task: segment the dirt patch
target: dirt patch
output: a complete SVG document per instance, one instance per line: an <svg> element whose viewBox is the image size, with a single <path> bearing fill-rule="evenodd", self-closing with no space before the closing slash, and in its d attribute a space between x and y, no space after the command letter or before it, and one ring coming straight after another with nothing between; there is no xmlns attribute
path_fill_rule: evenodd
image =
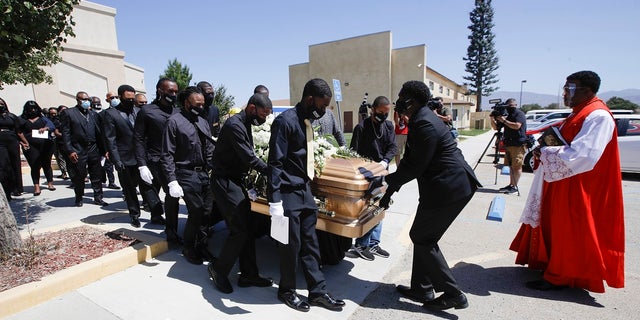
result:
<svg viewBox="0 0 640 320"><path fill-rule="evenodd" d="M48 232L25 239L23 250L0 262L0 292L28 283L39 280L48 275L83 262L100 257L119 250L138 242L139 241L120 233L111 232L84 226Z"/></svg>

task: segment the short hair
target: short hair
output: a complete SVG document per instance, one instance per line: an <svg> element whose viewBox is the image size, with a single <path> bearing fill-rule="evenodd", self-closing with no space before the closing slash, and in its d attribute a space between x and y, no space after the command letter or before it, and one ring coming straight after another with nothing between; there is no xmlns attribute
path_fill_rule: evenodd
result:
<svg viewBox="0 0 640 320"><path fill-rule="evenodd" d="M404 83L400 91L403 95L407 96L422 105L425 105L428 101L430 99L431 95L430 91L427 85L423 81L411 80L413 81L408 81Z"/></svg>
<svg viewBox="0 0 640 320"><path fill-rule="evenodd" d="M136 91L132 86L125 84L120 86L119 86L117 91L119 96L121 96L126 92L131 92L135 93Z"/></svg>
<svg viewBox="0 0 640 320"><path fill-rule="evenodd" d="M583 86L588 87L593 93L597 93L601 84L601 80L597 73L590 71L581 71L573 73L566 78L567 81L578 81L582 87Z"/></svg>
<svg viewBox="0 0 640 320"><path fill-rule="evenodd" d="M57 108L57 109L59 113L63 111L63 110L68 108L67 107L66 105L59 105Z"/></svg>
<svg viewBox="0 0 640 320"><path fill-rule="evenodd" d="M272 103L268 96L262 93L254 93L249 99L247 105L252 104L256 105L256 107L271 109L273 108Z"/></svg>
<svg viewBox="0 0 640 320"><path fill-rule="evenodd" d="M516 99L514 98L510 98L506 100L505 103L506 104L516 103Z"/></svg>
<svg viewBox="0 0 640 320"><path fill-rule="evenodd" d="M165 82L176 82L175 80L167 77L161 77L158 81L156 85L156 89L160 89Z"/></svg>
<svg viewBox="0 0 640 320"><path fill-rule="evenodd" d="M0 98L0 102L1 100L7 108L8 110L8 105L4 99L2 98Z"/></svg>
<svg viewBox="0 0 640 320"><path fill-rule="evenodd" d="M202 91L204 91L204 88L209 87L213 87L209 82L205 81L201 81L197 83L196 86L198 88Z"/></svg>
<svg viewBox="0 0 640 320"><path fill-rule="evenodd" d="M137 98L141 96L144 96L146 99L146 95L143 93L137 93L135 96L135 98Z"/></svg>
<svg viewBox="0 0 640 320"><path fill-rule="evenodd" d="M79 95L84 94L88 95L87 92L83 91L79 91L78 93L77 91L75 98L78 99Z"/></svg>
<svg viewBox="0 0 640 320"><path fill-rule="evenodd" d="M182 90L178 95L178 100L182 106L184 106L186 101L187 101L190 96L196 94L202 94L202 92L198 87L194 86L190 86Z"/></svg>
<svg viewBox="0 0 640 320"><path fill-rule="evenodd" d="M263 85L257 85L254 89L254 93L268 93L269 91L267 87Z"/></svg>
<svg viewBox="0 0 640 320"><path fill-rule="evenodd" d="M327 97L332 97L332 93L330 88L326 81L319 78L315 78L308 81L304 86L302 98L307 96L320 97L329 96Z"/></svg>
<svg viewBox="0 0 640 320"><path fill-rule="evenodd" d="M372 108L375 108L382 105L387 105L391 104L390 100L387 97L383 96L379 96L373 101Z"/></svg>

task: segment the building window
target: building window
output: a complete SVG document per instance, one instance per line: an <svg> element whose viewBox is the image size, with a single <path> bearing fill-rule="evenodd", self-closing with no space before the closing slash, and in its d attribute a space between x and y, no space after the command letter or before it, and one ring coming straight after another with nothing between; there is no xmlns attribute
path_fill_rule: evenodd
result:
<svg viewBox="0 0 640 320"><path fill-rule="evenodd" d="M429 88L430 90L434 90L434 83L433 81L429 81Z"/></svg>
<svg viewBox="0 0 640 320"><path fill-rule="evenodd" d="M439 87L439 93L441 93L442 95L443 91L443 87L441 84Z"/></svg>
<svg viewBox="0 0 640 320"><path fill-rule="evenodd" d="M448 87L446 91L447 92L446 95L449 96L450 96L450 90Z"/></svg>

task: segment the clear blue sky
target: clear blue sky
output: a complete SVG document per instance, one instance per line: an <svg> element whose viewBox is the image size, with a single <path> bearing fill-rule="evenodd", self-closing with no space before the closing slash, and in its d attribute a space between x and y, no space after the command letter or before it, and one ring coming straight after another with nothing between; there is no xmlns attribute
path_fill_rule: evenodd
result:
<svg viewBox="0 0 640 320"><path fill-rule="evenodd" d="M458 83L463 83L466 73L463 58L469 43L469 13L474 7L473 0L349 1L328 0L324 1L165 1L92 0L117 9L116 21L119 49L125 52L125 60L143 68L150 100L155 94L155 83L171 59L176 58L189 67L195 81L206 80L216 86L222 83L235 98L236 105L244 105L257 84L265 84L270 90L272 99L288 99L288 65L308 62L308 47L315 44L384 31L391 31L393 49L423 44L427 45L427 65ZM601 91L639 88L640 62L640 0L597 1L593 0L547 0L529 1L493 0L496 48L500 59L498 74L500 91L520 91L521 80L527 80L522 91L556 95L566 76L573 72L587 69L596 71L602 79Z"/></svg>

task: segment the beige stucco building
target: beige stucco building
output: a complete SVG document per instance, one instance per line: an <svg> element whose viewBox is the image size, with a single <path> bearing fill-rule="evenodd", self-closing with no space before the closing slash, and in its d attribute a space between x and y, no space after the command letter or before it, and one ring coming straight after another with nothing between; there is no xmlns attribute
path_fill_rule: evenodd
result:
<svg viewBox="0 0 640 320"><path fill-rule="evenodd" d="M78 91L85 91L91 96L97 96L104 100L107 92L111 90L116 91L121 84L129 84L141 92L145 93L144 70L140 67L131 64L124 61L125 53L118 48L115 20L116 10L113 8L82 0L73 10L72 15L76 24L74 28L75 37L69 37L63 46L64 50L61 54L62 61L54 66L46 68L47 73L54 79L52 84L24 85L7 85L4 90L0 91L0 97L6 100L12 112L19 115L22 111L22 107L27 100L35 100L43 107L49 107L61 105L75 106L75 96Z"/></svg>
<svg viewBox="0 0 640 320"><path fill-rule="evenodd" d="M475 111L475 97L467 95L467 89L442 75L427 66L427 49L425 44L396 49L392 49L392 35L390 31L377 33L313 45L309 46L309 62L289 66L289 78L290 102L299 101L304 85L310 78L324 78L331 86L333 78L341 81L342 100L339 104L340 118L345 132L352 132L358 120L358 108L361 104L365 93L368 93L368 102L371 103L375 97L382 95L395 100L403 83L410 80L420 80L428 84L433 95L443 97L445 104L452 110L456 128L465 128L470 126L471 113ZM335 103L335 94L332 102L334 113L338 113L338 104Z"/></svg>

